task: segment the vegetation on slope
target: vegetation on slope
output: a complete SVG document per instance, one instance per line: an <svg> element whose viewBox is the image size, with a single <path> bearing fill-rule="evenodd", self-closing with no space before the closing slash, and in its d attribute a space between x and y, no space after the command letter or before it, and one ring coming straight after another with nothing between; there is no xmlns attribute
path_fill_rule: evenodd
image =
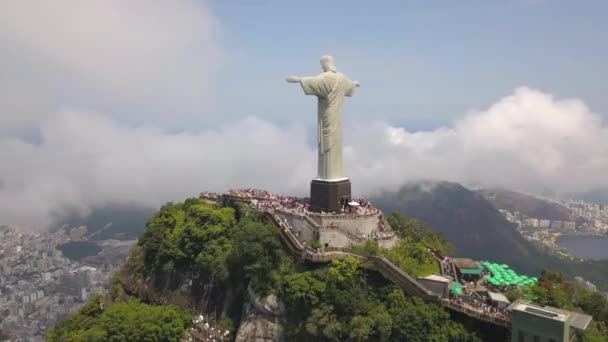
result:
<svg viewBox="0 0 608 342"><path fill-rule="evenodd" d="M406 296L401 289L387 282L377 274L365 271L358 259L349 257L343 260L334 260L330 267L288 274L284 278L280 291L280 296L285 302L288 312L287 340L292 341L450 341L478 341L479 339L465 329L462 325L451 320L449 314L440 306L425 303L418 298Z"/></svg>
<svg viewBox="0 0 608 342"><path fill-rule="evenodd" d="M168 273L173 275L172 280L179 282L190 278L196 284L209 284L233 286L238 283L242 291L251 280L255 285L256 289L263 294L269 293L275 284L283 264L288 264L292 261L287 257L276 235L274 227L263 223L254 217L244 217L237 223L234 208L218 208L195 199L189 199L182 203L168 203L148 222L147 227L138 244L143 250L143 271L144 275Z"/></svg>
<svg viewBox="0 0 608 342"><path fill-rule="evenodd" d="M158 291L179 291L190 289L192 298L184 308L192 309L191 302L198 302L196 295L206 294L212 299L203 303L207 312L217 312L218 318L227 320L233 329L238 324L247 286L251 284L260 295L275 293L285 302L287 309L286 332L289 341L478 341L477 336L455 320L443 308L408 296L377 273L369 271L360 261L350 258L324 266L297 264L285 252L277 236L276 228L245 208L219 208L192 198L182 203L167 203L149 221L145 231L132 251L124 269L125 275L119 274L105 309L101 309L98 302L93 301L67 320L48 333L49 340L86 340L95 336L123 336L132 329L138 330L137 338L130 340L168 341L183 332L188 316L172 306L159 306L128 299L123 290L127 276L155 280L150 283ZM369 244L363 247L386 255L414 275L424 274L434 270L435 264L426 251L426 246L433 246L443 252L448 250L446 243L438 234L432 233L420 222L400 215L392 215L388 219L392 226L407 238L391 251L380 251L376 246ZM129 311L141 313L142 319L133 321ZM172 336L157 335L168 330ZM167 317L157 315L166 310Z"/></svg>
<svg viewBox="0 0 608 342"><path fill-rule="evenodd" d="M179 341L185 330L190 319L191 315L172 305L150 305L142 303L133 298L125 302L106 303L101 296L95 296L84 306L66 320L62 321L54 328L46 332L46 341L51 342L60 341L64 342L81 341L95 342L100 341L120 342L135 341ZM109 306L104 310L104 305Z"/></svg>

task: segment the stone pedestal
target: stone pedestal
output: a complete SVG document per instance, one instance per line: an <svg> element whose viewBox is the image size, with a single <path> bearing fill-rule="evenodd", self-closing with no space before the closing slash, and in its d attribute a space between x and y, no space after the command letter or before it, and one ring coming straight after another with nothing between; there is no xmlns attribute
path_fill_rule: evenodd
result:
<svg viewBox="0 0 608 342"><path fill-rule="evenodd" d="M349 179L345 179L333 181L325 180L320 180L314 179L311 183L310 210L319 212L323 211L328 212L340 212L344 204L348 203L351 198L351 183Z"/></svg>

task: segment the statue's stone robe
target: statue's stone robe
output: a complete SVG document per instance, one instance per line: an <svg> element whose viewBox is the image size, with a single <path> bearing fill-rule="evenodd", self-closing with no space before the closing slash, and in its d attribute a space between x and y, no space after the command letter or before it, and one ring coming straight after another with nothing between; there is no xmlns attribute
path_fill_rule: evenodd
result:
<svg viewBox="0 0 608 342"><path fill-rule="evenodd" d="M301 79L301 84L305 94L317 96L318 100L318 179L327 180L334 180L343 179L342 168L342 131L341 112L345 96L352 96L356 87L354 82L350 80L344 75L340 73L331 71L327 71L313 77L305 77Z"/></svg>

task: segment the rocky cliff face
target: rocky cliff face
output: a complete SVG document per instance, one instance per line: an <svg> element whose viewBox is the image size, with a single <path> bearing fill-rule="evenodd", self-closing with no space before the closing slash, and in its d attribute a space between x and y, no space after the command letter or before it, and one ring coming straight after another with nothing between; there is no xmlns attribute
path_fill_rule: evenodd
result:
<svg viewBox="0 0 608 342"><path fill-rule="evenodd" d="M158 275L144 277L137 270L141 262L137 258L137 253L132 253L121 271L120 280L122 287L128 295L134 296L145 302L160 304L172 304L177 305L186 310L193 310L198 313L204 313L208 317L214 313L231 311L231 308L242 304L241 317L235 341L244 342L284 342L284 331L285 309L284 305L276 296L272 295L261 298L249 286L244 296L238 295L234 289L220 288L210 282L193 286L193 281L184 276L170 272Z"/></svg>
<svg viewBox="0 0 608 342"><path fill-rule="evenodd" d="M247 290L248 294L248 302L245 303L242 314L241 323L235 341L240 342L281 342L285 341L283 333L284 333L285 308L283 303L274 295L270 295L262 298L255 293L249 285Z"/></svg>

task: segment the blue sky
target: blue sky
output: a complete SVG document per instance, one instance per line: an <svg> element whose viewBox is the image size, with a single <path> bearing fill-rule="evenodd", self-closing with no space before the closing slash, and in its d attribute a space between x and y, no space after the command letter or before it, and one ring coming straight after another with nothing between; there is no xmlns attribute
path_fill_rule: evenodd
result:
<svg viewBox="0 0 608 342"><path fill-rule="evenodd" d="M310 99L302 98L301 93L283 83L283 78L290 74L310 74L318 72L318 58L325 53L333 54L340 69L364 85L347 106L347 116L383 118L394 124L405 125L412 129L427 129L447 124L470 109L486 107L519 86L528 86L564 97L581 98L597 112L608 113L608 102L606 80L608 76L608 46L605 35L608 30L608 1L533 1L301 1L243 0L215 0L210 3L222 26L222 45L229 51L220 70L217 92L221 108L229 115L239 116L246 112L272 120L312 119ZM239 100L235 102L228 88L237 92ZM271 93L281 95L279 100L270 100Z"/></svg>

